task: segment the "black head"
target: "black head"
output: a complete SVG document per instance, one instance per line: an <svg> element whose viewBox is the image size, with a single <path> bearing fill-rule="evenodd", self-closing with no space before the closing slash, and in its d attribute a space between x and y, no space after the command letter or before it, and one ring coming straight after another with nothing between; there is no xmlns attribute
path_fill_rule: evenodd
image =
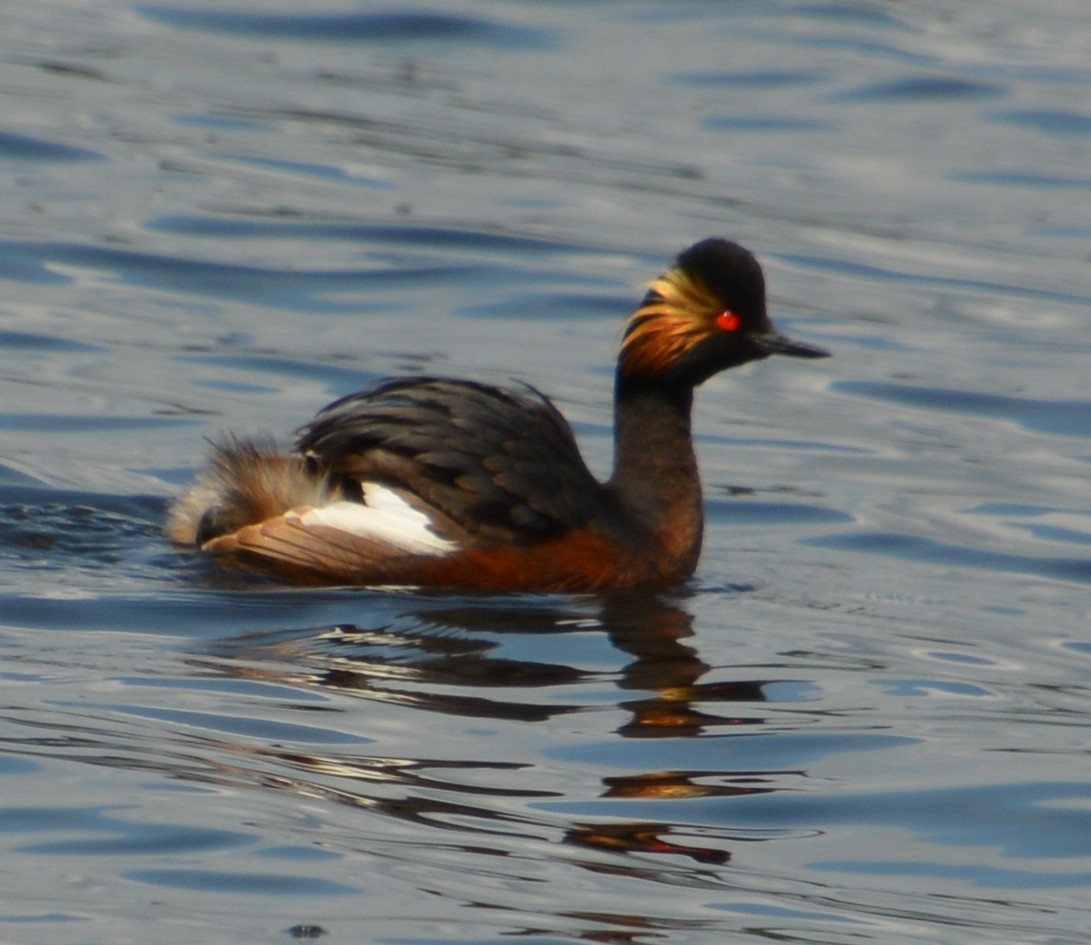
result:
<svg viewBox="0 0 1091 945"><path fill-rule="evenodd" d="M653 383L697 385L722 370L776 354L810 358L829 356L823 349L790 339L776 332L766 312L764 275L754 255L740 245L723 239L709 238L695 244L679 254L674 266L653 282L643 301L627 323L618 366L619 378Z"/></svg>

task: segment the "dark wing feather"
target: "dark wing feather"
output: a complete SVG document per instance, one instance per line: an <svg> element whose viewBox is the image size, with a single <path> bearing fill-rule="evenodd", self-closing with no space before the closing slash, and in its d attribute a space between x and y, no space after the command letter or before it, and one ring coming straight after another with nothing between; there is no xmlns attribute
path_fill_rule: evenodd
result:
<svg viewBox="0 0 1091 945"><path fill-rule="evenodd" d="M295 448L333 475L380 482L410 491L473 536L507 541L542 538L587 524L603 500L604 490L584 464L570 427L550 401L534 389L503 389L468 381L431 378L388 381L373 390L350 395L324 408L300 433Z"/></svg>

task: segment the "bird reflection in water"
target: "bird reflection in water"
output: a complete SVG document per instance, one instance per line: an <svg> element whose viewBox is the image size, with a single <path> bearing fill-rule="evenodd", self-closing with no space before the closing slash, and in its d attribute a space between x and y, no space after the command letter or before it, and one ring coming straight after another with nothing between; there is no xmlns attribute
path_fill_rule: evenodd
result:
<svg viewBox="0 0 1091 945"><path fill-rule="evenodd" d="M543 722L566 714L603 709L603 703L556 699L558 691L578 696L582 686L610 684L640 697L616 702L627 718L615 731L623 738L692 738L729 727L762 725L763 716L722 711L732 703L752 706L765 701L764 689L771 680L701 682L710 669L694 647L693 617L680 597L627 592L595 597L555 598L385 598L386 618L371 627L345 624L316 630L253 634L224 642L206 665L236 677L327 688L369 700L445 715L521 723ZM523 759L508 763L321 756L283 752L280 759L294 770L350 779L354 787L328 785L317 792L366 807L385 809L388 802L357 794L361 782L398 783L408 789L391 809L398 817L427 823L450 814L496 820L498 811L436 801L436 789L511 798L561 797L554 791L520 788L499 771L534 767ZM620 775L602 775L600 798L674 801L692 798L739 796L772 791L775 773L657 770ZM726 863L731 853L689 842L670 824L647 821L592 823L569 820L562 825L565 842L582 848L685 856L702 864ZM563 654L565 634L604 632L614 648L632 659L614 672L497 653L506 637L536 635L560 637L548 652ZM485 787L479 774L472 789L452 783L439 769L496 768L496 787ZM526 826L536 832L555 821L528 814ZM301 792L315 794L315 783L300 784ZM428 801L414 796L424 786L432 796ZM510 810L498 818L512 820Z"/></svg>

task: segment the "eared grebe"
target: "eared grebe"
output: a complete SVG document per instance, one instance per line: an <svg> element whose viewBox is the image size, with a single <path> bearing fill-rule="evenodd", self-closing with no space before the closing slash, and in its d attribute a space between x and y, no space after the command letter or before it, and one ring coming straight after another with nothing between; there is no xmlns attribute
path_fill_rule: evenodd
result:
<svg viewBox="0 0 1091 945"><path fill-rule="evenodd" d="M500 388L472 381L425 377L392 380L333 402L300 431L293 452L282 452L266 441L229 438L216 446L209 465L170 509L168 533L173 540L242 564L308 583L505 589L578 590L675 583L694 572L702 543L703 515L701 489L691 435L692 390L719 371L775 354L818 359L828 352L777 334L767 316L763 272L751 252L727 240L707 239L690 247L655 281L626 324L615 374L615 466L609 482L599 483L583 462L570 427L551 402L533 388Z"/></svg>

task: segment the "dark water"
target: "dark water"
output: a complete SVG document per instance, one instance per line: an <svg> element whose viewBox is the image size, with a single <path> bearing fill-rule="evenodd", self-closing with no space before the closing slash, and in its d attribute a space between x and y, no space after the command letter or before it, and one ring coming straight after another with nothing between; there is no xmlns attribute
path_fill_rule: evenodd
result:
<svg viewBox="0 0 1091 945"><path fill-rule="evenodd" d="M465 2L451 6L58 3L9 5L0 32L0 166L6 177L0 221L0 767L1 941L14 943L173 942L529 942L1084 943L1091 924L1091 784L1087 757L1091 655L1091 397L1088 393L1091 217L1091 36L1080 4ZM288 433L330 399L388 374L429 371L529 381L555 395L599 472L610 462L610 369L622 317L673 253L707 233L739 238L763 258L779 325L836 353L828 362L765 363L718 378L701 392L697 422L710 519L698 575L670 595L585 597L288 590L217 573L168 547L159 532L166 500L193 474L207 437L227 428Z"/></svg>

